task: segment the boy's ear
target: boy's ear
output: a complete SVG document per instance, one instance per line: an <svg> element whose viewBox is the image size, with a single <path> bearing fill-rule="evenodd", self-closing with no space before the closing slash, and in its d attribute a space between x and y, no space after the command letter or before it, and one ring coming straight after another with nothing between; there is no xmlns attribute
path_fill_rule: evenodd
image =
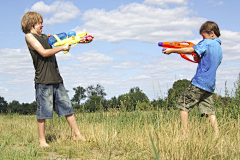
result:
<svg viewBox="0 0 240 160"><path fill-rule="evenodd" d="M210 31L212 32L210 33L211 37L212 37L216 36L214 31Z"/></svg>

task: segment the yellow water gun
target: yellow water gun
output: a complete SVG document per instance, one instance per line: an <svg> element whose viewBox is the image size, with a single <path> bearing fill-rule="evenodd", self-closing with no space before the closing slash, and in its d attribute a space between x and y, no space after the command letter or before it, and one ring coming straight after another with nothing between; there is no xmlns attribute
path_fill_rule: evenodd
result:
<svg viewBox="0 0 240 160"><path fill-rule="evenodd" d="M89 36L87 36L87 32L85 32L77 34L73 31L70 31L68 34L68 39L67 36L63 36L65 37L63 38L59 37L60 34L51 36L48 41L50 45L53 45L54 47L61 46L67 44L72 44L74 45L70 45L72 46L70 47L75 46L82 41L88 40L89 37L92 38L93 38L93 37L89 35ZM68 53L68 51L64 51L64 53ZM65 34L66 35L66 33L60 33L63 35ZM55 39L55 40L52 39L56 38ZM49 42L52 41L51 43Z"/></svg>

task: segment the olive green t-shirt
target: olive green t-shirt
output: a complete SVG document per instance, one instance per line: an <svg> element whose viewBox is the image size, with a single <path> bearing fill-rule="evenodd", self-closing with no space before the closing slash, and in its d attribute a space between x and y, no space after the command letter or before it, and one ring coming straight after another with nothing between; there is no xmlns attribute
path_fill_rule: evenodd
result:
<svg viewBox="0 0 240 160"><path fill-rule="evenodd" d="M37 51L32 49L28 47L31 54L33 60L33 64L35 69L35 77L34 81L37 83L44 84L55 84L63 82L63 80L59 72L59 71L55 55L53 55L49 57L42 57ZM33 36L41 43L45 50L46 49L51 49L52 47L52 46L48 44L47 39L48 38L47 35L43 34L40 35L32 33Z"/></svg>

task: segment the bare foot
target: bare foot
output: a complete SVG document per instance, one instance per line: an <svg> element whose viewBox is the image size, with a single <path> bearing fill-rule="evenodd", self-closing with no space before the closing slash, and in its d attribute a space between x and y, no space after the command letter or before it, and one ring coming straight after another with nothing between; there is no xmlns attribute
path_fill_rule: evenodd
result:
<svg viewBox="0 0 240 160"><path fill-rule="evenodd" d="M47 141L39 141L39 146L42 147L50 147L50 145L45 142Z"/></svg>
<svg viewBox="0 0 240 160"><path fill-rule="evenodd" d="M75 134L74 133L73 140L76 141L81 141L85 142L87 140L83 137L85 136L83 136L79 133Z"/></svg>

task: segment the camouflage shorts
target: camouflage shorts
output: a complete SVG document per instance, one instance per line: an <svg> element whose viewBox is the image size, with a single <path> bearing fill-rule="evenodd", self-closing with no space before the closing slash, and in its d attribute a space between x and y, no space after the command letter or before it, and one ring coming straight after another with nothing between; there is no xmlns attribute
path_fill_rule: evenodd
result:
<svg viewBox="0 0 240 160"><path fill-rule="evenodd" d="M209 114L215 114L213 104L213 97L212 99L213 93L208 92L197 87L191 84L186 88L186 89L182 95L178 100L177 105L176 107L183 110L187 112L189 112L193 109L195 105L198 105L199 111L202 117L203 116Z"/></svg>

